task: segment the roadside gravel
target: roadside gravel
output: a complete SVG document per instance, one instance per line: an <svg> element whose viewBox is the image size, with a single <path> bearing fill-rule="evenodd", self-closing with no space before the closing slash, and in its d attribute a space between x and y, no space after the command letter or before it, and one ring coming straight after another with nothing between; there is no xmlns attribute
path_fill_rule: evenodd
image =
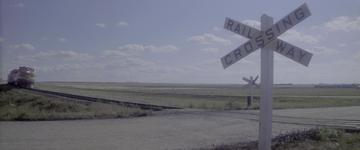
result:
<svg viewBox="0 0 360 150"><path fill-rule="evenodd" d="M70 121L52 121L30 122L0 122L0 149L107 149L145 149L149 150L168 149L187 149L203 147L209 147L214 144L230 143L242 141L249 141L256 140L258 135L258 122L257 111L252 110L248 111L243 110L239 111L215 111L193 110L180 110L172 111L162 112L153 116L127 119L78 120ZM307 129L321 125L342 125L345 120L342 118L352 119L351 127L359 127L360 123L360 111L360 107L341 107L337 108L294 109L274 111L273 136L290 131Z"/></svg>

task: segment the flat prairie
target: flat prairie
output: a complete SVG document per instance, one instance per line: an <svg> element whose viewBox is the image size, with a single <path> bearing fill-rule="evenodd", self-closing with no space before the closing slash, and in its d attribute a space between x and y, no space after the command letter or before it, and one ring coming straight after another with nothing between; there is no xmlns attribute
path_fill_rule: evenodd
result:
<svg viewBox="0 0 360 150"><path fill-rule="evenodd" d="M137 102L151 104L174 106L188 108L213 109L258 109L260 89L255 89L254 94L255 98L251 107L247 107L246 100L250 92L248 88L246 88L239 84L172 84L150 83L112 83L90 82L43 82L39 83L36 83L35 88L54 91L81 95L112 99L124 101ZM360 90L353 88L316 88L312 85L293 85L289 87L279 87L275 86L273 91L274 101L273 106L275 109L298 108L331 107L346 106L360 106Z"/></svg>

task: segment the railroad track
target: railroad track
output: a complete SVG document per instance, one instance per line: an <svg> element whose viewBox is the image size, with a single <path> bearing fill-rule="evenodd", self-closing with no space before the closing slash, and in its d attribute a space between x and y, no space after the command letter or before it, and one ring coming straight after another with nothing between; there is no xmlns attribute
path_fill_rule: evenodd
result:
<svg viewBox="0 0 360 150"><path fill-rule="evenodd" d="M65 93L51 91L43 90L39 89L27 88L27 90L33 91L41 93L47 94L64 97L69 98L71 98L79 100L93 102L97 102L111 104L115 104L124 106L129 107L135 107L143 109L152 110L157 111L165 109L183 109L179 107L167 106L157 105L138 103L130 102L114 100L101 98L92 97L77 95Z"/></svg>

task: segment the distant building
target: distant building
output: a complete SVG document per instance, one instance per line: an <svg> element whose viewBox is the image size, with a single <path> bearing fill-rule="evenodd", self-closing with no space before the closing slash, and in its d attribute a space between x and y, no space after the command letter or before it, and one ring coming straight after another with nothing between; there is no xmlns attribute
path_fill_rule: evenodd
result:
<svg viewBox="0 0 360 150"><path fill-rule="evenodd" d="M290 83L286 83L288 84L275 84L275 87L278 88L289 88L294 87L294 85Z"/></svg>
<svg viewBox="0 0 360 150"><path fill-rule="evenodd" d="M358 84L318 84L313 87L317 88L359 88L360 85Z"/></svg>

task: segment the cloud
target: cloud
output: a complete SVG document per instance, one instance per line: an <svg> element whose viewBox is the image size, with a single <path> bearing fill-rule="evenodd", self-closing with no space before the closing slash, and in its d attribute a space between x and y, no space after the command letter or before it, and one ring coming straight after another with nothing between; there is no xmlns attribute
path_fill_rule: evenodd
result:
<svg viewBox="0 0 360 150"><path fill-rule="evenodd" d="M347 47L349 45L346 43L339 43L338 46L341 47Z"/></svg>
<svg viewBox="0 0 360 150"><path fill-rule="evenodd" d="M204 44L217 44L215 43L219 44L226 45L231 45L231 41L217 36L213 34L209 33L206 33L202 35L198 35L190 37L190 38L187 40L195 43Z"/></svg>
<svg viewBox="0 0 360 150"><path fill-rule="evenodd" d="M165 64L161 63L156 63L145 59L136 55L128 55L120 51L112 50L108 50L103 52L109 56L113 56L115 55L119 56L118 58L114 57L113 59L106 57L98 57L85 62L81 61L64 61L61 63L43 63L34 65L38 73L38 76L45 76L42 78L47 78L47 80L59 80L90 81L130 81L155 82L153 81L161 82L168 78L174 78L174 74L175 75L182 73L182 69L175 67L170 67Z"/></svg>
<svg viewBox="0 0 360 150"><path fill-rule="evenodd" d="M221 31L221 28L219 27L213 27L212 30L216 32Z"/></svg>
<svg viewBox="0 0 360 150"><path fill-rule="evenodd" d="M158 46L159 47L155 46L149 45L148 46L144 46L145 50L148 50L152 52L173 52L178 50L178 48L176 46L172 45Z"/></svg>
<svg viewBox="0 0 360 150"><path fill-rule="evenodd" d="M333 31L344 31L348 32L355 31L360 31L360 16L356 17L343 16L339 16L339 17L334 18L330 21L325 23L324 26L327 29Z"/></svg>
<svg viewBox="0 0 360 150"><path fill-rule="evenodd" d="M102 64L102 68L111 68L116 69L114 68L127 69L131 69L132 71L137 70L151 70L151 68L155 68L159 67L158 64L156 64L153 62L146 60L139 55L134 55L131 53L126 52L128 51L111 50L107 50L102 52L102 56L104 56L102 61L98 61L95 63L100 64ZM112 58L114 59L109 59Z"/></svg>
<svg viewBox="0 0 360 150"><path fill-rule="evenodd" d="M207 52L211 52L215 53L220 51L220 49L218 48L205 48L203 49L199 49L202 51Z"/></svg>
<svg viewBox="0 0 360 150"><path fill-rule="evenodd" d="M48 66L41 66L36 67L36 72L48 72L46 73L53 72L60 72L64 71L68 73L69 73L76 70L84 70L92 68L96 68L96 65L92 64L80 63L70 63L72 64L66 63L59 63L59 64Z"/></svg>
<svg viewBox="0 0 360 150"><path fill-rule="evenodd" d="M45 41L49 40L49 38L45 36L44 36L40 38L40 40Z"/></svg>
<svg viewBox="0 0 360 150"><path fill-rule="evenodd" d="M354 54L354 56L355 60L360 61L360 52L358 52Z"/></svg>
<svg viewBox="0 0 360 150"><path fill-rule="evenodd" d="M0 43L1 43L5 41L5 38L0 37Z"/></svg>
<svg viewBox="0 0 360 150"><path fill-rule="evenodd" d="M177 51L180 49L173 45L168 45L156 46L152 45L134 44L126 44L128 45L119 46L117 49L117 50L127 52L172 52Z"/></svg>
<svg viewBox="0 0 360 150"><path fill-rule="evenodd" d="M280 38L286 41L291 43L292 42L298 42L306 44L314 44L318 43L320 38L319 36L315 36L307 34L305 34L295 30L289 30L283 34Z"/></svg>
<svg viewBox="0 0 360 150"><path fill-rule="evenodd" d="M117 50L106 50L102 52L102 56L105 57L109 57L122 58L131 57L132 55L126 52Z"/></svg>
<svg viewBox="0 0 360 150"><path fill-rule="evenodd" d="M119 21L116 25L116 26L121 27L128 26L129 24L125 21Z"/></svg>
<svg viewBox="0 0 360 150"><path fill-rule="evenodd" d="M322 46L317 46L313 47L310 51L311 51L316 54L333 54L338 52L339 51L335 49Z"/></svg>
<svg viewBox="0 0 360 150"><path fill-rule="evenodd" d="M19 60L24 61L32 61L49 60L83 60L87 59L92 58L92 56L88 54L84 53L80 53L72 51L48 51L44 52L40 52L32 55L21 56L21 55L17 57Z"/></svg>
<svg viewBox="0 0 360 150"><path fill-rule="evenodd" d="M235 41L236 39L236 43L240 43L248 41L249 39L244 37L237 34L233 34L232 36L231 34L231 39L232 37Z"/></svg>
<svg viewBox="0 0 360 150"><path fill-rule="evenodd" d="M245 20L241 22L255 28L260 29L260 22L256 20Z"/></svg>
<svg viewBox="0 0 360 150"><path fill-rule="evenodd" d="M10 7L22 8L26 6L25 5L23 2L21 2L14 4L10 5Z"/></svg>
<svg viewBox="0 0 360 150"><path fill-rule="evenodd" d="M15 49L22 49L29 50L33 50L36 48L31 44L27 43L24 43L20 44L11 45L8 47Z"/></svg>
<svg viewBox="0 0 360 150"><path fill-rule="evenodd" d="M95 24L97 27L104 28L106 27L106 24L104 23L97 23Z"/></svg>
<svg viewBox="0 0 360 150"><path fill-rule="evenodd" d="M68 42L68 39L63 37L61 38L59 38L58 41L62 43Z"/></svg>

